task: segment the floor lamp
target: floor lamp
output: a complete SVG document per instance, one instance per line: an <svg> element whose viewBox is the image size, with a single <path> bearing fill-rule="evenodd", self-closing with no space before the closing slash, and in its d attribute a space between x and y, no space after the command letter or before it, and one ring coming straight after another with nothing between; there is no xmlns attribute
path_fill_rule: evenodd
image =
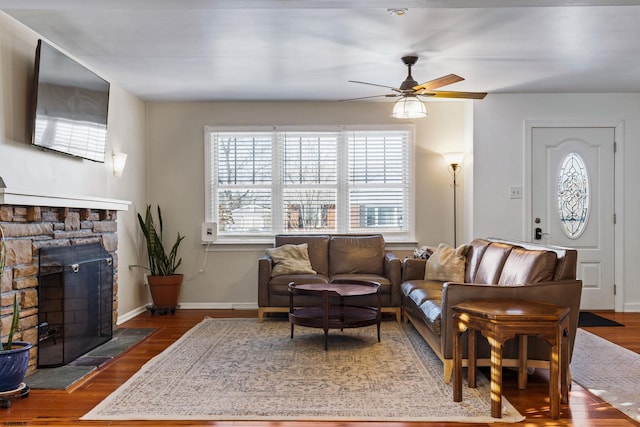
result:
<svg viewBox="0 0 640 427"><path fill-rule="evenodd" d="M464 152L450 152L448 153L444 153L443 156L449 168L450 168L453 179L453 209L454 247L457 247L457 176L461 168L464 156Z"/></svg>

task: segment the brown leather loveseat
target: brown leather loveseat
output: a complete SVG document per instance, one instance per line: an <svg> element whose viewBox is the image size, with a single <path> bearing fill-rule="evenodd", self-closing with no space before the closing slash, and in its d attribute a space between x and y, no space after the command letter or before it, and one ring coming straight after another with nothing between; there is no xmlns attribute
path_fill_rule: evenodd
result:
<svg viewBox="0 0 640 427"><path fill-rule="evenodd" d="M444 363L444 382L450 382L453 366L453 319L452 307L465 300L498 299L518 299L548 303L570 307L569 352L571 358L577 326L582 288L582 281L576 280L577 252L572 249L521 242L495 239L474 239L464 251L464 278L458 283L435 280L425 280L426 261L422 259L405 259L401 289L405 321L410 321ZM527 342L527 366L531 368L548 368L550 344L540 338L529 336ZM477 354L479 366L490 366L490 349L487 340L478 334ZM503 366L517 367L517 340L511 340L503 350ZM464 339L463 366L466 366L466 339Z"/></svg>
<svg viewBox="0 0 640 427"><path fill-rule="evenodd" d="M289 308L289 297L288 286L289 282L302 283L326 283L338 279L366 280L381 283L381 301L382 311L394 312L399 321L401 310L400 286L401 282L401 260L385 249L384 237L380 234L364 235L275 235L275 246L307 244L309 259L315 274L288 274L272 276L273 263L268 254L259 259L258 272L258 317L261 322L265 312L287 312ZM298 301L303 306L306 301Z"/></svg>

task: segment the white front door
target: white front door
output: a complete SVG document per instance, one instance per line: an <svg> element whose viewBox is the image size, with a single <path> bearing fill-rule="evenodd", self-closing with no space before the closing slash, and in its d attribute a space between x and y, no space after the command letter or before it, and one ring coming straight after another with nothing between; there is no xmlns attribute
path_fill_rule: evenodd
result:
<svg viewBox="0 0 640 427"><path fill-rule="evenodd" d="M577 277L583 281L581 309L615 309L614 284L614 145L615 127L531 127L531 198L531 235L534 241L578 249Z"/></svg>

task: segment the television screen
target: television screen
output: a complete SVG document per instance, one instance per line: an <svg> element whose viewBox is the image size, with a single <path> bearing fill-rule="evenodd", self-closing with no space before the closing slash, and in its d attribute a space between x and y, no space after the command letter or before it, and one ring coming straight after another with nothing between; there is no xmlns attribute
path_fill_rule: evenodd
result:
<svg viewBox="0 0 640 427"><path fill-rule="evenodd" d="M108 106L110 83L81 65L63 53L39 39L36 51L35 68L35 110L33 128L32 145L99 162L104 162L106 146Z"/></svg>

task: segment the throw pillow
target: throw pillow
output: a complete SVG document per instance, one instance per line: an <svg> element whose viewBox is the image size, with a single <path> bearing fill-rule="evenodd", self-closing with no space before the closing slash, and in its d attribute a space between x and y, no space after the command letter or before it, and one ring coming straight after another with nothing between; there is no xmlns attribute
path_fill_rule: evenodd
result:
<svg viewBox="0 0 640 427"><path fill-rule="evenodd" d="M422 246L422 247L414 249L413 258L416 259L429 259L429 258L433 252L433 249L427 246Z"/></svg>
<svg viewBox="0 0 640 427"><path fill-rule="evenodd" d="M425 280L436 280L446 282L464 282L466 260L465 255L469 248L469 245L462 245L457 248L453 248L445 244L441 243L427 261L425 271Z"/></svg>
<svg viewBox="0 0 640 427"><path fill-rule="evenodd" d="M272 270L271 277L283 275L298 274L316 274L312 267L309 257L307 243L296 245L286 244L279 247L266 249L266 254L271 257L274 264Z"/></svg>

